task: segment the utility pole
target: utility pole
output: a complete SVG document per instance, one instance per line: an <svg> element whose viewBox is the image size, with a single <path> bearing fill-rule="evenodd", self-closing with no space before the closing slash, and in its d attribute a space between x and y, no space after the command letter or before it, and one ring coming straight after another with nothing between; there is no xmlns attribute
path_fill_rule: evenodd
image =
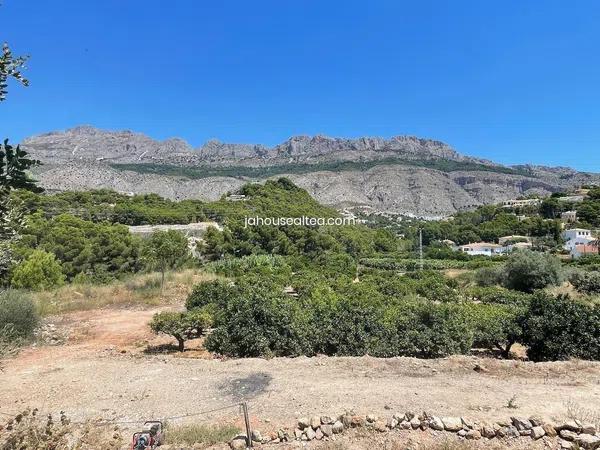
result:
<svg viewBox="0 0 600 450"><path fill-rule="evenodd" d="M247 448L253 448L252 434L251 430L249 417L248 410L248 406L246 401L242 402L242 407L243 411L246 430L246 442Z"/></svg>
<svg viewBox="0 0 600 450"><path fill-rule="evenodd" d="M420 271L423 271L423 251L422 234L422 230L420 227L419 232L419 263Z"/></svg>

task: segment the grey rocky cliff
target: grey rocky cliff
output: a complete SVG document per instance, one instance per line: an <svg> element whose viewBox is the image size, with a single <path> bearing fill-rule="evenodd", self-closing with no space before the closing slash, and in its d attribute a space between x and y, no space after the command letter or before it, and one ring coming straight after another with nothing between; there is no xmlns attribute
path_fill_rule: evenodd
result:
<svg viewBox="0 0 600 450"><path fill-rule="evenodd" d="M37 175L44 186L51 190L74 190L108 188L122 192L141 193L153 192L172 199L197 198L207 200L217 199L224 193L233 191L249 180L242 177L211 177L196 179L123 170L118 164L149 164L188 167L265 167L276 166L291 167L288 177L324 204L338 207L360 205L372 206L376 210L430 217L450 215L458 211L530 194L544 195L588 183L600 183L600 175L579 172L566 168L552 168L541 166L518 166L519 174L503 173L507 168L492 162L462 155L443 142L408 136L399 136L388 139L367 137L355 139L332 138L323 136L295 136L272 148L250 144L228 144L213 140L195 150L187 142L176 138L158 142L142 134L129 131L106 131L86 126L27 138L22 143L23 148L45 163ZM300 173L291 169L294 164L318 164L344 161L357 162L376 161L363 170L351 169L328 171L320 167ZM458 170L448 172L410 165L411 161L445 161L476 164L487 170Z"/></svg>

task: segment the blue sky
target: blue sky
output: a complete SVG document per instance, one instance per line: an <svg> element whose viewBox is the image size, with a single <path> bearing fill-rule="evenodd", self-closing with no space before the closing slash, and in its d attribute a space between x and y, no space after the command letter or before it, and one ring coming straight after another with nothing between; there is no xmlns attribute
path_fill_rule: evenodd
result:
<svg viewBox="0 0 600 450"><path fill-rule="evenodd" d="M2 0L0 41L8 41L16 54L30 53L27 73L32 85L26 89L11 84L8 100L0 105L0 133L16 141L32 134L84 124L111 129L132 129L160 139L179 135L196 147L212 137L228 142L275 144L295 134L323 134L342 137L414 135L446 141L461 152L507 163L537 163L572 166L582 170L600 171L600 2L594 1L379 1L275 0L271 1L131 0Z"/></svg>

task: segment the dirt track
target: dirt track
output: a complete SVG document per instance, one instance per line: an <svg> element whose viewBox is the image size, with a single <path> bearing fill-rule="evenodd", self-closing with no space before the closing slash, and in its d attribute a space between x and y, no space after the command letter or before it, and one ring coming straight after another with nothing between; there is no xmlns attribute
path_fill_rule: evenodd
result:
<svg viewBox="0 0 600 450"><path fill-rule="evenodd" d="M351 409L359 413L371 412L384 416L396 411L430 411L440 415L466 415L475 419L506 418L511 415L539 415L554 420L566 417L569 406L595 411L600 410L600 364L580 361L538 364L470 357L454 357L440 360L319 357L313 358L277 359L216 360L200 350L188 351L185 355L148 353L147 348L158 348L171 340L153 336L146 325L155 310L107 310L71 313L57 320L57 329L69 331L70 337L65 345L29 347L15 358L4 362L4 371L0 373L0 412L14 412L26 406L38 407L43 412L64 410L74 419L102 417L107 419L132 420L182 415L218 408L248 399L254 421L268 420L260 428L267 429L280 425L290 426L298 416L319 413L337 414ZM236 407L195 418L182 420L235 421L240 417ZM477 363L486 368L484 372L473 371ZM518 409L506 408L512 397Z"/></svg>

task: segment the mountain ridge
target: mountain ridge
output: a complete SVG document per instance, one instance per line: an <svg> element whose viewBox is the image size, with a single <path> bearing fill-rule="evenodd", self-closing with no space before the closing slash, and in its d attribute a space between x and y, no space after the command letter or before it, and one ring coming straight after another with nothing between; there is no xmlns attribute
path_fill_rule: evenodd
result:
<svg viewBox="0 0 600 450"><path fill-rule="evenodd" d="M44 187L53 190L108 188L123 192L142 193L154 192L172 199L196 198L213 200L249 181L262 180L277 176L287 176L321 202L330 206L369 206L377 210L426 217L448 216L457 211L527 195L545 195L574 188L583 184L600 184L600 174L580 172L570 168L550 167L534 164L507 166L476 157L463 155L441 141L410 136L397 136L390 138L366 137L351 139L322 136L294 136L272 147L256 144L232 144L211 140L195 149L183 139L175 138L158 141L143 134L127 130L119 131L102 130L89 126L80 126L64 131L47 133L22 140L22 147L45 165L36 173Z"/></svg>

